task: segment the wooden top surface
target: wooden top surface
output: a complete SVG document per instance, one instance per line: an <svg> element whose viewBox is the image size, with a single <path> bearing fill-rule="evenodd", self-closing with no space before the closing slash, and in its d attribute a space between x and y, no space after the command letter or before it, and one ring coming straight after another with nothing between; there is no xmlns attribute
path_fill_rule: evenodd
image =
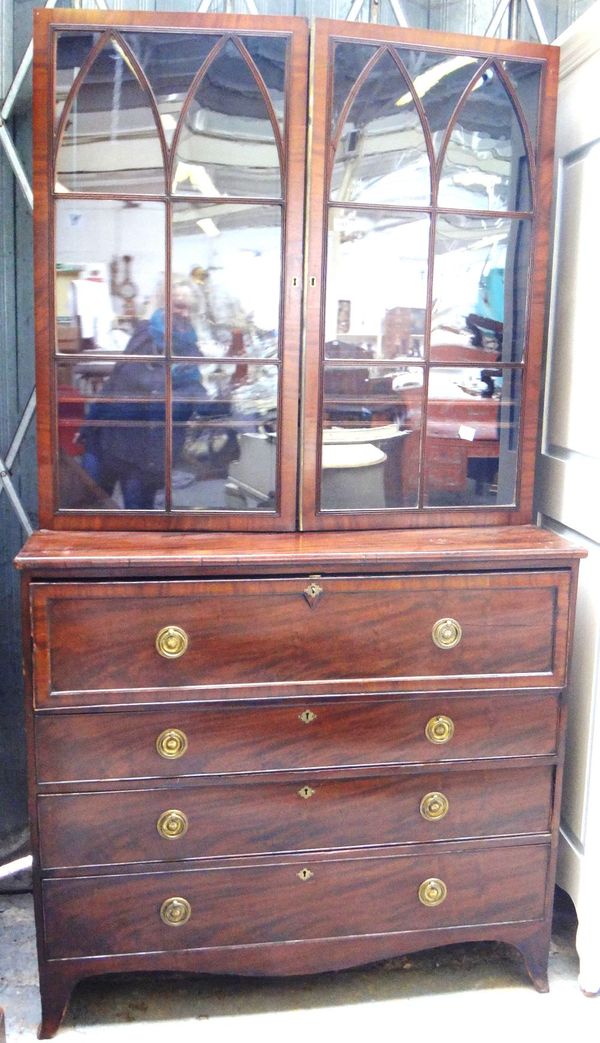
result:
<svg viewBox="0 0 600 1043"><path fill-rule="evenodd" d="M389 531L263 534L207 533L62 532L41 530L31 536L14 561L17 568L30 571L89 574L99 569L121 574L189 573L222 571L227 573L262 570L315 572L340 570L349 567L363 571L385 568L401 571L435 569L568 565L585 555L585 551L549 531L528 525L499 527Z"/></svg>

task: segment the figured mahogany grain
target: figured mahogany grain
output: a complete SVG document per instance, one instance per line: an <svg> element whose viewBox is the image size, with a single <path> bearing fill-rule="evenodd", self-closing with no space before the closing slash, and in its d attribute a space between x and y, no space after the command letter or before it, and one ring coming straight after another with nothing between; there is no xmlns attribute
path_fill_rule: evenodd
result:
<svg viewBox="0 0 600 1043"><path fill-rule="evenodd" d="M42 865L46 868L88 866L206 858L216 856L423 842L491 836L548 832L555 770L550 766L503 770L444 773L440 771L414 776L327 780L308 772L304 781L246 783L172 789L149 789L40 796L38 803ZM177 809L187 817L188 829L182 837L164 838L157 829L158 818L168 809ZM444 818L429 822L420 813L421 799L430 792L443 792L450 806Z"/></svg>
<svg viewBox="0 0 600 1043"><path fill-rule="evenodd" d="M60 692L148 689L192 689L206 696L221 696L224 688L247 689L246 695L294 691L295 686L353 692L439 686L439 679L461 678L461 688L497 687L499 682L535 686L562 685L565 676L566 629L555 630L555 618L566 619L569 580L565 572L548 572L489 575L329 578L320 580L321 593L313 606L306 598L307 579L89 585L35 585L32 590L39 705L56 704ZM160 628L173 625L183 628L190 639L186 653L176 660L165 659L156 652L155 641ZM435 621L447 617L457 620L462 628L461 642L452 649L438 649L431 636Z"/></svg>
<svg viewBox="0 0 600 1043"><path fill-rule="evenodd" d="M472 569L540 568L571 567L572 562L586 555L585 550L548 531L530 524L518 527L498 526L471 528L391 531L299 533L211 533L203 534L193 533L71 532L37 531L27 541L15 560L16 567L32 575L93 576L103 579L118 575L133 576L164 575L166 569L171 575L235 575L334 572L350 569L354 572L385 570L396 572L446 571Z"/></svg>
<svg viewBox="0 0 600 1043"><path fill-rule="evenodd" d="M54 879L44 882L46 947L49 959L162 950L337 937L470 924L536 919L543 916L548 847L539 845L442 854L371 859L365 856L350 860L320 862L309 858L304 865L259 863L247 869L198 870L90 879ZM193 909L189 923L174 927L162 923L159 913L162 902L172 896L185 897ZM445 901L437 907L425 907L418 899L419 885L430 876L443 879L449 892ZM313 874L306 881L298 877L303 867Z"/></svg>
<svg viewBox="0 0 600 1043"><path fill-rule="evenodd" d="M254 772L396 763L430 763L466 759L549 755L557 752L557 695L532 691L465 696L440 693L435 696L413 696L376 700L318 700L240 707L233 703L143 711L38 715L35 722L37 775L39 783L129 778L170 778L178 776ZM171 728L183 729L189 742L185 754L174 761L158 755L155 742L163 730ZM454 723L454 737L444 745L433 744L424 736L428 719L437 714L449 716ZM306 709L317 715L307 724L298 715Z"/></svg>

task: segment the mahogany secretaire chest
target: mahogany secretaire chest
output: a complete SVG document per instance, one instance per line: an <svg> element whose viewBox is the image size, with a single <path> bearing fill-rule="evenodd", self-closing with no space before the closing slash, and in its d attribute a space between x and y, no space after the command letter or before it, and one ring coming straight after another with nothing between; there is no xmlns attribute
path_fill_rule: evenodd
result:
<svg viewBox="0 0 600 1043"><path fill-rule="evenodd" d="M89 975L128 970L293 974L340 968L454 941L497 939L515 944L537 989L545 989L553 894L567 673L579 550L532 524L532 485L539 410L557 60L552 48L319 20L311 39L302 19L50 11L35 14L35 218L41 527L17 557L23 577L31 816L43 1018L41 1039L56 1032L74 982Z"/></svg>

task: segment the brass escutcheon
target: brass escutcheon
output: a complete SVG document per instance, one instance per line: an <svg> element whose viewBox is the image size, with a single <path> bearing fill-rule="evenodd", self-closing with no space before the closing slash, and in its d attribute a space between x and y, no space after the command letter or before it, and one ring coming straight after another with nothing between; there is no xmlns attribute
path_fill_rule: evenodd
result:
<svg viewBox="0 0 600 1043"><path fill-rule="evenodd" d="M156 637L155 645L158 652L161 656L170 659L180 658L187 650L189 641L187 633L181 628L177 626L171 625L161 628Z"/></svg>
<svg viewBox="0 0 600 1043"><path fill-rule="evenodd" d="M428 720L425 730L426 739L434 744L443 744L450 741L454 734L454 724L451 718L444 715L438 715Z"/></svg>
<svg viewBox="0 0 600 1043"><path fill-rule="evenodd" d="M298 791L298 795L304 799L308 799L314 795L315 791L314 789L307 785L305 785Z"/></svg>
<svg viewBox="0 0 600 1043"><path fill-rule="evenodd" d="M184 732L176 728L170 728L163 731L158 737L156 741L156 748L159 755L167 759L176 759L182 756L186 751L188 747L188 742L187 737Z"/></svg>
<svg viewBox="0 0 600 1043"><path fill-rule="evenodd" d="M191 913L191 906L187 899L180 897L172 897L165 900L160 907L160 915L161 919L166 925L173 926L180 926L186 923L190 919Z"/></svg>
<svg viewBox="0 0 600 1043"><path fill-rule="evenodd" d="M452 649L461 642L462 634L462 629L459 623L454 619L449 617L438 620L434 625L432 629L432 638L436 646L444 650Z"/></svg>
<svg viewBox="0 0 600 1043"><path fill-rule="evenodd" d="M439 905L444 901L447 895L447 887L443 880L436 878L429 878L421 883L418 893L419 900L424 906L433 907Z"/></svg>
<svg viewBox="0 0 600 1043"><path fill-rule="evenodd" d="M164 811L159 817L156 824L158 832L161 836L167 839L177 838L182 836L188 831L188 820L186 815L182 811L175 809Z"/></svg>
<svg viewBox="0 0 600 1043"><path fill-rule="evenodd" d="M443 793L434 791L426 794L422 799L420 805L420 813L422 817L428 821L436 821L442 819L447 813L449 809L449 803L447 798Z"/></svg>
<svg viewBox="0 0 600 1043"><path fill-rule="evenodd" d="M323 593L323 589L317 581L321 577L317 576L309 576L309 583L303 592L305 598L310 607L313 607L317 602Z"/></svg>
<svg viewBox="0 0 600 1043"><path fill-rule="evenodd" d="M310 879L315 875L312 871L304 867L297 875L301 881L306 881Z"/></svg>
<svg viewBox="0 0 600 1043"><path fill-rule="evenodd" d="M317 715L313 712L309 710L306 710L298 715L299 719L304 723L309 723L316 719Z"/></svg>

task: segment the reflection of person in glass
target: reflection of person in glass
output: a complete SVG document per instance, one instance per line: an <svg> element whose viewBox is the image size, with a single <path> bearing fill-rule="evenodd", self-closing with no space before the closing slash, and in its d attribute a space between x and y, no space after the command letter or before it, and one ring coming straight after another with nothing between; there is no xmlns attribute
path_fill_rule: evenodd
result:
<svg viewBox="0 0 600 1043"><path fill-rule="evenodd" d="M102 398L89 406L86 425L80 434L85 447L82 464L90 476L110 497L119 483L125 510L152 510L156 492L164 486L165 426L165 363L148 359L144 361L119 361L102 387ZM173 435L173 461L181 454L185 437L185 423L207 394L201 382L198 364L186 362L176 362L171 366ZM200 359L201 353L190 317L193 295L191 286L179 282L172 289L172 355ZM138 324L124 352L127 356L165 356L165 308L156 309L149 319Z"/></svg>

